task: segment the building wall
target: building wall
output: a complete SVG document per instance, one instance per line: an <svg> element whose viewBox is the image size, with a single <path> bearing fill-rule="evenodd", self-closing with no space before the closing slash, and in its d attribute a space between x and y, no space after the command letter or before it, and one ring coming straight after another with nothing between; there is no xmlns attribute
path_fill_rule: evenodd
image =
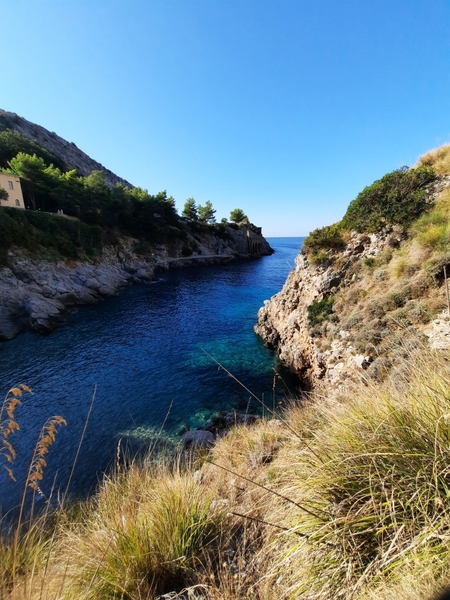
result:
<svg viewBox="0 0 450 600"><path fill-rule="evenodd" d="M24 209L25 208L23 196L19 177L5 173L0 173L0 187L4 188L9 195L8 200L0 199L0 206L4 207L4 206Z"/></svg>

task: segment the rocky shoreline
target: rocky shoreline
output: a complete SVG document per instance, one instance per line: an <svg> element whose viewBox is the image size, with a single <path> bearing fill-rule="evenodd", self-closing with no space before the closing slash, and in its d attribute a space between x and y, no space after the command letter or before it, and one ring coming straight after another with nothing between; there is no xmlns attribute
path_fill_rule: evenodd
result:
<svg viewBox="0 0 450 600"><path fill-rule="evenodd" d="M139 255L134 251L137 245L136 240L123 240L120 247L106 247L97 262L80 262L68 264L61 261L55 262L33 258L20 251L8 252L7 260L8 266L0 269L0 340L11 340L26 328L41 333L50 333L62 320L69 309L75 306L92 304L117 294L128 284L152 281L158 271L194 265L225 264L234 260L256 258L273 253L266 240L260 235L245 229L236 230L229 227L228 239L222 240L211 234L195 240L196 250L189 256L183 256L181 248L155 247L151 254Z"/></svg>

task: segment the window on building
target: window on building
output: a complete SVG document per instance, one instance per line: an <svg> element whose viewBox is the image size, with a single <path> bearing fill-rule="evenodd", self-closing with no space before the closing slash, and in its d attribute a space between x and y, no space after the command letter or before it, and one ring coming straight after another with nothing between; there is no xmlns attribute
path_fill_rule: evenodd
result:
<svg viewBox="0 0 450 600"><path fill-rule="evenodd" d="M13 188L14 190L13 183L12 181L8 181L8 187L11 191Z"/></svg>
<svg viewBox="0 0 450 600"><path fill-rule="evenodd" d="M18 199L15 200L15 205L18 206L20 206L20 203Z"/></svg>

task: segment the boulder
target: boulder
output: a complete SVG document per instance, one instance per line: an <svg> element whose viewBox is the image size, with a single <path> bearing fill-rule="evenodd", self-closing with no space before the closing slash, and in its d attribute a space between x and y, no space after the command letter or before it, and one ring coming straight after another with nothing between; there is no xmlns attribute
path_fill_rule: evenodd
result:
<svg viewBox="0 0 450 600"><path fill-rule="evenodd" d="M183 450L208 449L214 445L216 437L212 432L204 430L193 430L185 433L182 437L181 443Z"/></svg>

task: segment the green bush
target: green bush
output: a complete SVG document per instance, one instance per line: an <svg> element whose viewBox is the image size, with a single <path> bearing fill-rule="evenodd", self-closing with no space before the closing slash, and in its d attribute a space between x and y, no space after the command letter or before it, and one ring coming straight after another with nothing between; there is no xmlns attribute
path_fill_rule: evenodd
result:
<svg viewBox="0 0 450 600"><path fill-rule="evenodd" d="M425 186L436 178L434 168L427 166L422 166L414 169L403 167L387 174L366 188L351 202L341 223L342 228L364 232L377 232L386 224L397 224L408 226L420 216L427 208Z"/></svg>
<svg viewBox="0 0 450 600"><path fill-rule="evenodd" d="M74 221L37 211L27 211L4 207L0 209L0 248L6 250L13 245L21 247L31 252L43 251L49 253L53 256L69 259L73 259L96 256L101 252L103 241L103 231L98 227L90 226L78 221Z"/></svg>
<svg viewBox="0 0 450 600"><path fill-rule="evenodd" d="M313 303L307 307L308 317L308 321L309 325L313 327L325 321L332 314L335 297L331 295L330 297Z"/></svg>
<svg viewBox="0 0 450 600"><path fill-rule="evenodd" d="M327 250L331 248L338 249L345 247L345 241L342 234L342 228L339 222L331 225L320 228L313 231L305 238L302 248L304 252L313 254L314 255L318 255L320 250Z"/></svg>

